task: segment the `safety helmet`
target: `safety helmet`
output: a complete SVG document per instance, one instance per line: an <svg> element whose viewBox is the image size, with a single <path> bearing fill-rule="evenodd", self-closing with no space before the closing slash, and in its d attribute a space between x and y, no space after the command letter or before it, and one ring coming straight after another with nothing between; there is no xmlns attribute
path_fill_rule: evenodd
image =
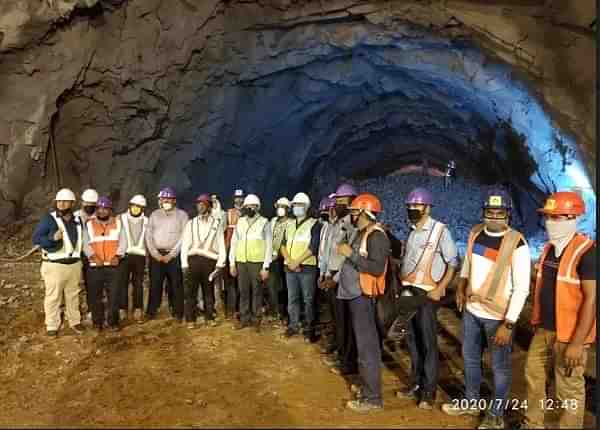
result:
<svg viewBox="0 0 600 430"><path fill-rule="evenodd" d="M484 209L501 209L512 210L512 200L510 195L504 190L500 188L493 188L487 192L485 200L483 206Z"/></svg>
<svg viewBox="0 0 600 430"><path fill-rule="evenodd" d="M93 189L88 189L83 192L83 193L81 197L82 202L87 203L97 203L99 197L97 191Z"/></svg>
<svg viewBox="0 0 600 430"><path fill-rule="evenodd" d="M361 193L353 200L349 208L351 210L359 210L364 211L373 218L375 218L375 214L382 212L382 206L380 200L374 195L370 193Z"/></svg>
<svg viewBox="0 0 600 430"><path fill-rule="evenodd" d="M335 199L330 197L324 197L321 201L319 207L319 211L326 211L331 208L336 206L335 205Z"/></svg>
<svg viewBox="0 0 600 430"><path fill-rule="evenodd" d="M196 203L204 202L210 206L212 204L212 200L209 194L203 193L205 194L200 194L196 199Z"/></svg>
<svg viewBox="0 0 600 430"><path fill-rule="evenodd" d="M311 202L309 197L307 194L300 192L295 195L292 201L292 205L297 204L302 204L306 206L307 208L310 207Z"/></svg>
<svg viewBox="0 0 600 430"><path fill-rule="evenodd" d="M280 197L276 202L274 206L276 208L280 206L290 207L290 201L285 197Z"/></svg>
<svg viewBox="0 0 600 430"><path fill-rule="evenodd" d="M261 204L259 197L253 194L248 194L245 198L243 202L243 206L254 205L258 205L260 208Z"/></svg>
<svg viewBox="0 0 600 430"><path fill-rule="evenodd" d="M420 204L433 206L433 198L431 193L427 190L423 188L416 188L410 193L404 203L408 205L411 204Z"/></svg>
<svg viewBox="0 0 600 430"><path fill-rule="evenodd" d="M112 208L113 206L112 202L109 197L103 196L101 198L100 196L97 202L97 207L100 208Z"/></svg>
<svg viewBox="0 0 600 430"><path fill-rule="evenodd" d="M55 201L74 201L76 200L75 195L71 190L67 188L62 188L64 189L59 190L56 195L55 197Z"/></svg>
<svg viewBox="0 0 600 430"><path fill-rule="evenodd" d="M351 185L346 183L340 185L337 189L335 193L335 197L353 197L357 196L358 193L357 193L355 188Z"/></svg>
<svg viewBox="0 0 600 430"><path fill-rule="evenodd" d="M139 194L134 196L130 199L129 204L136 205L142 207L146 207L147 205L147 203L145 197L142 195Z"/></svg>
<svg viewBox="0 0 600 430"><path fill-rule="evenodd" d="M171 187L165 187L159 192L158 197L159 198L172 199L176 199L176 194L175 190Z"/></svg>
<svg viewBox="0 0 600 430"><path fill-rule="evenodd" d="M244 195L244 191L241 189L236 189L233 194L234 198L238 197L242 198L246 195Z"/></svg>
<svg viewBox="0 0 600 430"><path fill-rule="evenodd" d="M537 211L546 215L574 215L578 216L584 214L586 210L584 201L577 192L569 191L563 191L559 192L555 192L548 197L543 208L537 209Z"/></svg>

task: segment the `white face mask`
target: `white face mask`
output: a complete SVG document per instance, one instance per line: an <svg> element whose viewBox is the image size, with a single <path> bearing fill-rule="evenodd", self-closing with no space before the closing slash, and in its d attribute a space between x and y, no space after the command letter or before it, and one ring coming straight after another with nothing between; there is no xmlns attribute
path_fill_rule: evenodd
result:
<svg viewBox="0 0 600 430"><path fill-rule="evenodd" d="M550 243L555 247L555 255L558 259L562 253L564 249L568 244L572 237L576 233L577 225L577 220L575 219L562 220L558 221L548 219L544 222Z"/></svg>
<svg viewBox="0 0 600 430"><path fill-rule="evenodd" d="M286 216L286 212L285 208L279 207L276 212L278 217L282 217Z"/></svg>
<svg viewBox="0 0 600 430"><path fill-rule="evenodd" d="M164 203L163 202L162 207L165 211L169 211L173 209L173 204L171 203Z"/></svg>
<svg viewBox="0 0 600 430"><path fill-rule="evenodd" d="M305 208L301 206L294 206L293 209L293 213L295 217L300 218L304 217L306 213L306 208Z"/></svg>

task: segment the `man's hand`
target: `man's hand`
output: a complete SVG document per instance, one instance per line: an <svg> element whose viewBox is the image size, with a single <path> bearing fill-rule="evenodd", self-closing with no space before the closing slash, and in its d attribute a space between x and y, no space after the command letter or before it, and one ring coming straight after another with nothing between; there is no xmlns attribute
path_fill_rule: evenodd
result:
<svg viewBox="0 0 600 430"><path fill-rule="evenodd" d="M173 258L173 257L169 255L166 255L162 257L162 262L166 264L168 264Z"/></svg>
<svg viewBox="0 0 600 430"><path fill-rule="evenodd" d="M347 258L351 256L353 251L352 250L351 246L345 243L341 243L343 244L338 245L337 249L337 253Z"/></svg>
<svg viewBox="0 0 600 430"><path fill-rule="evenodd" d="M58 241L62 240L63 237L62 232L59 228L55 233L54 232L53 239L54 241Z"/></svg>
<svg viewBox="0 0 600 430"><path fill-rule="evenodd" d="M583 361L584 348L583 344L577 344L571 343L566 347L564 354L564 362L566 367L571 369L582 365Z"/></svg>
<svg viewBox="0 0 600 430"><path fill-rule="evenodd" d="M458 287L456 291L456 302L459 312L462 312L465 307L466 303L466 298L467 300L465 288Z"/></svg>
<svg viewBox="0 0 600 430"><path fill-rule="evenodd" d="M328 289L335 288L337 284L331 277L327 276L323 282L323 289Z"/></svg>
<svg viewBox="0 0 600 430"><path fill-rule="evenodd" d="M119 263L120 259L118 255L116 255L112 257L110 263L113 266L117 266Z"/></svg>
<svg viewBox="0 0 600 430"><path fill-rule="evenodd" d="M237 269L235 265L231 266L230 267L230 273L232 277L237 277Z"/></svg>
<svg viewBox="0 0 600 430"><path fill-rule="evenodd" d="M261 281L265 282L268 279L269 275L269 271L265 269L262 269L259 274Z"/></svg>
<svg viewBox="0 0 600 430"><path fill-rule="evenodd" d="M508 329L504 324L499 325L493 338L493 341L496 346L501 347L508 345L511 342L512 330Z"/></svg>
<svg viewBox="0 0 600 430"><path fill-rule="evenodd" d="M297 267L298 269L298 262L297 264L296 260L290 259L288 262L287 266L290 271L296 271Z"/></svg>

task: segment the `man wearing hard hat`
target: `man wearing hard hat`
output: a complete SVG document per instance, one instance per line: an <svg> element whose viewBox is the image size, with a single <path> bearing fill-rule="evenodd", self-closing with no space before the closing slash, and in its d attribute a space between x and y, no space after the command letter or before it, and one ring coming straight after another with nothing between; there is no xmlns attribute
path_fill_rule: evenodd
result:
<svg viewBox="0 0 600 430"><path fill-rule="evenodd" d="M80 219L81 225L85 227L87 220L94 216L96 209L99 196L97 190L89 188L84 191L81 196L81 208L73 214ZM89 266L89 261L83 252L81 258L83 270L82 271L83 275L82 278L86 295L87 314L89 322L91 320L91 294L89 293L87 275L87 270Z"/></svg>
<svg viewBox="0 0 600 430"><path fill-rule="evenodd" d="M133 300L134 318L136 322L142 322L143 318L143 283L146 266L146 255L145 236L148 220L144 212L147 205L146 198L142 195L135 195L130 199L128 211L120 215L121 220L127 239L127 250L124 258L120 266L121 272L119 293L120 291L120 319L126 319L129 308L129 287L130 281L133 288Z"/></svg>
<svg viewBox="0 0 600 430"><path fill-rule="evenodd" d="M66 308L66 316L73 331L78 334L83 333L83 329L79 307L79 283L81 278L82 268L81 257L83 245L83 237L81 221L73 213L73 209L76 199L74 193L70 190L65 188L60 190L56 195L55 200L56 208L42 219L38 225L33 235L33 243L42 249L42 258L41 273L45 286L44 310L47 334L52 337L57 337L60 324L60 305L64 294Z"/></svg>

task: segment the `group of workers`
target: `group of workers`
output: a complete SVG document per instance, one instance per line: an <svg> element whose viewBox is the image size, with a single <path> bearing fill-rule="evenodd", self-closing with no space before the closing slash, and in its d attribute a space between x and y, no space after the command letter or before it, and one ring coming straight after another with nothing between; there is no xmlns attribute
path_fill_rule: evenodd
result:
<svg viewBox="0 0 600 430"><path fill-rule="evenodd" d="M74 212L75 196L69 188L58 191L54 209L38 224L32 241L44 251L41 271L46 290L44 305L47 334L57 337L60 325L60 306L64 302L66 319L74 333L83 332L79 307L79 285L82 273L94 327L101 331L105 326L105 314L109 329L118 330L128 311L129 283L133 290L133 318L139 322L156 318L165 286L172 317L193 329L199 325L198 290L202 299L204 324L217 326L215 302L222 299L225 320L234 320L235 329L260 328L264 319L285 325L284 338L302 335L308 344L318 341L316 296L322 297L332 311L332 329L322 346L323 360L337 375L359 374L361 383L351 387L355 397L346 407L362 413L383 408L381 376L383 334L376 305L386 292L386 276L395 260L391 256L396 238L378 220L383 205L374 194L358 193L350 184L342 184L318 205L319 218L312 216L310 197L304 193L275 201L276 217L270 220L262 215L260 197L236 189L231 210L223 211L216 195L201 194L196 200L197 216L191 219L178 207L175 190L167 186L158 195L159 208L146 218L146 199L140 195L131 198L127 212L116 216L111 200L90 189L83 193L81 210ZM541 209L549 239L532 274L530 250L524 236L510 226L512 200L504 189L491 189L482 205L482 223L472 227L462 267L448 226L432 218L433 197L427 189L416 188L405 199L408 220L412 229L402 246L398 269L402 295L422 298L408 323L408 347L412 363L410 385L396 392L397 397L414 400L420 409L433 410L438 383L439 361L436 310L459 269L455 303L463 315L463 353L466 389L465 398L441 405L448 415L484 415L478 429L504 428L504 412L515 404L511 400L511 347L514 329L532 286L534 336L527 356L526 375L528 392L526 426L543 429L547 409L546 378L554 374L557 397L570 406L562 408L561 427L582 427L585 408L584 371L590 345L595 342L596 297L595 242L577 230L577 218L585 213L585 205L578 193L567 191L551 194ZM480 397L482 354L486 345L491 351L494 388L492 399L483 406ZM149 265L150 283L148 302L144 313L143 280L147 261ZM104 310L104 294L109 308Z"/></svg>

